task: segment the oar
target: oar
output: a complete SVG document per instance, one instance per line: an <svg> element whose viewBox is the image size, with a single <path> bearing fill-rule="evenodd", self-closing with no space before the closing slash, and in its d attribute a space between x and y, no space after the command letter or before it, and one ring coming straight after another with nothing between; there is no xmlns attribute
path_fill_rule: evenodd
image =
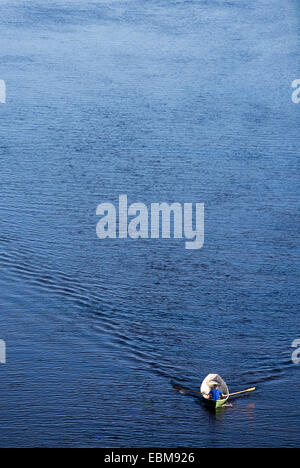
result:
<svg viewBox="0 0 300 468"><path fill-rule="evenodd" d="M173 388L180 391L185 391L191 393L201 394L202 396L202 392L197 391L182 387L181 387L174 385Z"/></svg>
<svg viewBox="0 0 300 468"><path fill-rule="evenodd" d="M185 391L190 393L194 393L203 395L202 392L197 391L182 387L179 387L174 385L173 388L180 391ZM252 387L254 388L251 388L241 391L229 394L230 395L225 395L223 396L229 397L244 393L251 392L256 390L256 387Z"/></svg>
<svg viewBox="0 0 300 468"><path fill-rule="evenodd" d="M254 391L256 390L256 387L252 387L254 388L251 388L241 391L229 394L230 395L225 395L229 397L231 397L232 396L241 394Z"/></svg>

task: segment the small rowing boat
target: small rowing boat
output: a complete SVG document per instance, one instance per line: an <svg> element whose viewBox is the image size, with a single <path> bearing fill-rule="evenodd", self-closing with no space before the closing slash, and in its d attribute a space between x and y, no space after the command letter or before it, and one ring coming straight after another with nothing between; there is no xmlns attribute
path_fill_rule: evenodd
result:
<svg viewBox="0 0 300 468"><path fill-rule="evenodd" d="M225 381L217 374L209 374L204 380L201 386L201 392L203 396L203 400L206 406L217 409L223 406L227 401L229 397L229 390L227 385ZM224 399L220 400L211 400L209 394L216 384L219 386L219 390L223 393Z"/></svg>

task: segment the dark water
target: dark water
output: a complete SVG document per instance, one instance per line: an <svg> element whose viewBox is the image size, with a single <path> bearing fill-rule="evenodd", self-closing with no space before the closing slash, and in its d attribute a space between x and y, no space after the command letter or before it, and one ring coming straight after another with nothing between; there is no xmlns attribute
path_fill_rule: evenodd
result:
<svg viewBox="0 0 300 468"><path fill-rule="evenodd" d="M0 105L1 140L0 145L0 238L1 294L0 337L7 341L7 365L0 365L0 446L201 447L299 447L299 387L300 367L291 363L292 343L299 335L299 137L300 107L291 102L291 82L299 77L300 11L298 0L123 0L1 1L0 79L7 81L7 105ZM97 204L116 200L124 192L131 202L204 202L206 207L205 248L188 252L181 241L153 240L98 240L95 233ZM209 372L219 372L227 381L232 391L258 385L258 392L238 401L216 417L206 411L194 397L183 396L172 390L172 382L196 388Z"/></svg>

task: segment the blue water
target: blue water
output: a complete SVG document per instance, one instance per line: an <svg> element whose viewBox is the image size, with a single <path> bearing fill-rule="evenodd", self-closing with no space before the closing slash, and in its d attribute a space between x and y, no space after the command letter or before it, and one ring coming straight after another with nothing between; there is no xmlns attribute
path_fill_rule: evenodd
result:
<svg viewBox="0 0 300 468"><path fill-rule="evenodd" d="M0 78L7 82L7 104L0 106L0 267L0 338L7 342L7 365L0 365L0 446L8 447L299 447L299 387L300 367L291 363L292 341L299 337L299 137L300 107L291 102L291 82L299 77L300 9L298 0L90 0L32 1L1 0ZM204 202L206 208L205 247L197 251L186 251L182 240L99 240L96 235L96 208L99 203L116 200L124 192L131 202ZM196 398L179 394L171 386L175 383L197 389L208 372L220 372L233 392L257 384L257 392L233 402L233 407L215 415L204 409Z"/></svg>

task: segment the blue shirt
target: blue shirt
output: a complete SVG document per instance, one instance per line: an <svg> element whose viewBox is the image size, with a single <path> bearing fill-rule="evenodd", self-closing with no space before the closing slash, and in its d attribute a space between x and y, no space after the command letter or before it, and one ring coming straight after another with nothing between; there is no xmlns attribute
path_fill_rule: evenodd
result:
<svg viewBox="0 0 300 468"><path fill-rule="evenodd" d="M222 392L221 392L217 389L212 389L209 394L210 398L215 401L219 401L221 396L222 396Z"/></svg>

